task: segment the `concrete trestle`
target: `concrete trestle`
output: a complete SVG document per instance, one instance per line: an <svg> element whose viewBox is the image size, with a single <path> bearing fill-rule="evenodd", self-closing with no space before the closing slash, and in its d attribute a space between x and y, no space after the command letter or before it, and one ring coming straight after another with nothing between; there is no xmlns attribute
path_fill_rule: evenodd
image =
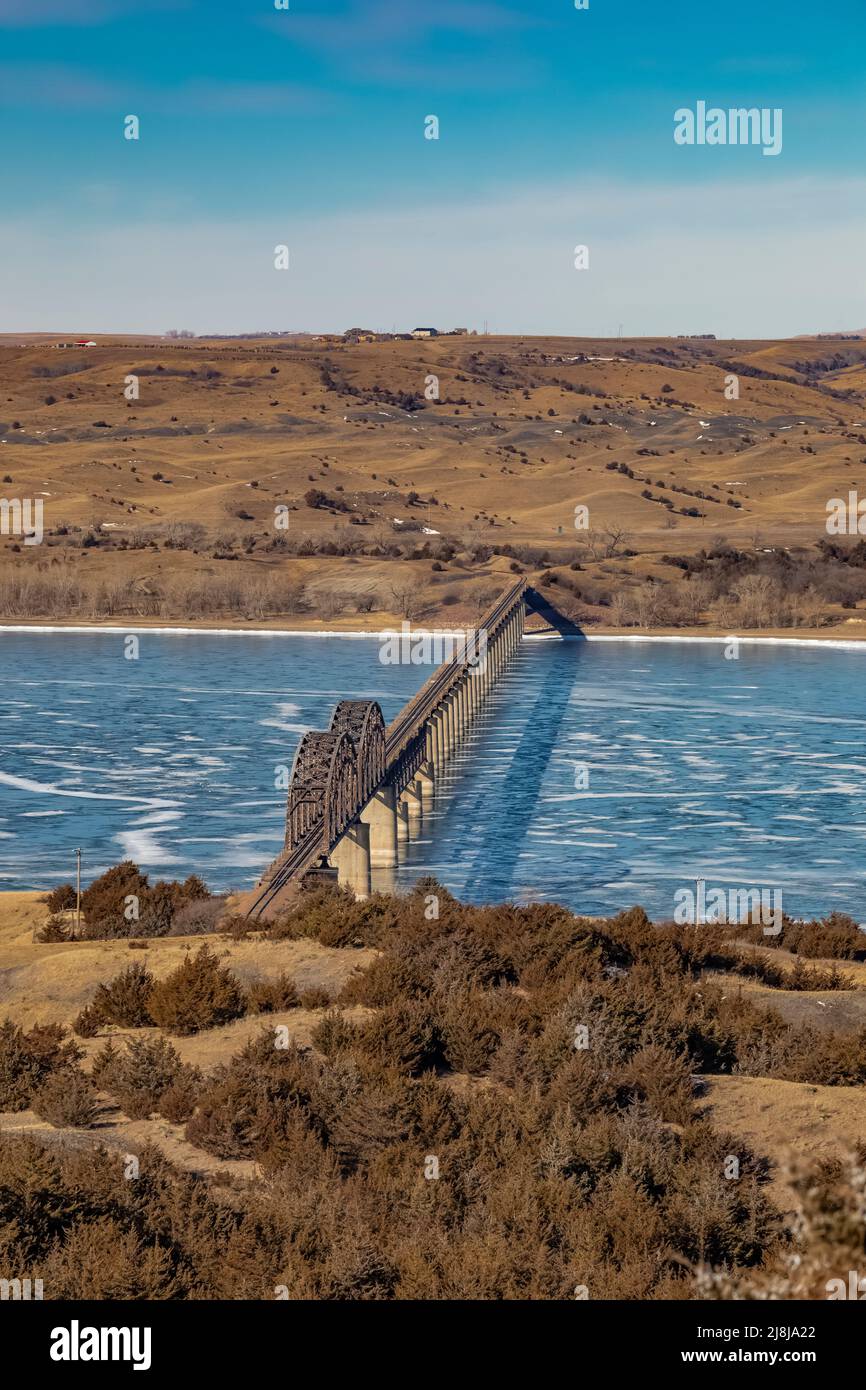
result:
<svg viewBox="0 0 866 1390"><path fill-rule="evenodd" d="M443 770L466 745L477 719L518 648L523 633L527 596L522 580L505 593L476 628L456 640L454 654L442 664L386 730L376 702L343 701L335 712L331 734L307 734L297 750L290 789L286 845L243 904L249 917L270 919L287 906L294 888L306 873L334 875L360 898L370 894L372 871L394 869L407 845L418 837L425 815L429 814Z"/></svg>

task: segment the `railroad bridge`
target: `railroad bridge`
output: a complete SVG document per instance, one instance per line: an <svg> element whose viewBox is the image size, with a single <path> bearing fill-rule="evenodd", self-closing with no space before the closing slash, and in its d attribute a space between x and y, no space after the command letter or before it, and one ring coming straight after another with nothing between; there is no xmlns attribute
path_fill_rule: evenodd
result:
<svg viewBox="0 0 866 1390"><path fill-rule="evenodd" d="M335 878L362 898L370 893L371 868L397 865L402 844L416 837L423 817L431 806L437 778L460 746L516 650L523 634L526 610L533 609L561 631L576 630L521 580L509 587L474 628L455 639L453 650L388 727L377 702L347 699L336 704L329 730L307 732L298 746L288 789L285 847L243 901L242 910L250 917L268 921L287 906L305 875Z"/></svg>

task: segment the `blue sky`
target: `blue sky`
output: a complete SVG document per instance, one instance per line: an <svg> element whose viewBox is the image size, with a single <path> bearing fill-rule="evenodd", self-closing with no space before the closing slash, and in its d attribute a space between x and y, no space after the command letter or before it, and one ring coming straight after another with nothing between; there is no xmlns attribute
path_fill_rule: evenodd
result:
<svg viewBox="0 0 866 1390"><path fill-rule="evenodd" d="M730 0L724 5L595 0L579 12L571 0L291 0L288 12L265 0L0 0L0 130L4 194L0 208L0 330L158 331L181 326L206 331L461 323L499 331L609 334L713 331L734 337L866 327L863 258L866 224L866 7L861 0ZM782 108L784 148L775 159L755 147L676 146L673 111L700 101L720 107ZM273 270L273 247L290 246L290 271ZM573 248L590 246L590 270L574 271ZM123 119L140 117L140 141L123 139ZM424 140L424 118L439 116L439 141Z"/></svg>

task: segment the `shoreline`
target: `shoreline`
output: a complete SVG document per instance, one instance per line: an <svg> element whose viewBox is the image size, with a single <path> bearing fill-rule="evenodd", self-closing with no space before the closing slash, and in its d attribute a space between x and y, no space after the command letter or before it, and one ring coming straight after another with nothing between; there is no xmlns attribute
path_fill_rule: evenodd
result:
<svg viewBox="0 0 866 1390"><path fill-rule="evenodd" d="M38 914L41 926L49 915L44 899L57 885L21 888L7 887L0 880L0 918L4 909L16 908ZM110 942L124 944L128 938L90 938L81 936L61 942L40 943L58 950L81 946L98 947ZM225 931L216 931L182 937L145 937L149 944L167 941L205 941L226 935ZM559 904L582 920L601 923L610 919L605 914L580 912L563 904ZM789 919L796 924L807 924L820 919L817 911L814 916L795 915ZM660 927L674 920L672 915L648 918L652 926ZM37 924L28 917L22 928L21 935L31 929L35 930ZM507 906L505 899L486 903L487 907L497 908ZM772 949L768 943L751 943L755 949ZM230 900L245 890L233 889L226 896ZM515 904L519 907L529 907L533 903L528 900ZM390 895L400 898L405 897L406 889ZM859 923L860 930L866 933L866 921ZM735 923L722 923L723 926L735 926ZM848 967L857 963L846 961ZM557 900L542 900L552 903Z"/></svg>
<svg viewBox="0 0 866 1390"><path fill-rule="evenodd" d="M109 635L148 634L182 636L248 636L261 638L292 637L375 639L402 633L399 623L366 628L342 628L318 627L288 628L277 626L250 627L239 623L215 626L203 622L192 624L153 622L139 622L123 626L115 623L50 623L12 622L0 623L0 634L20 632L49 635L64 633L82 635L103 633ZM599 642L687 642L708 644L729 642L735 637L741 643L750 645L785 646L816 648L823 646L846 650L866 650L866 631L861 635L838 636L835 630L807 630L803 636L790 636L790 629L770 629L764 632L732 633L717 629L693 629L641 630L611 629L564 636L554 631L524 631L523 639L533 641L557 640ZM455 638L464 635L470 625L445 627L411 626L407 634L412 637L434 636Z"/></svg>

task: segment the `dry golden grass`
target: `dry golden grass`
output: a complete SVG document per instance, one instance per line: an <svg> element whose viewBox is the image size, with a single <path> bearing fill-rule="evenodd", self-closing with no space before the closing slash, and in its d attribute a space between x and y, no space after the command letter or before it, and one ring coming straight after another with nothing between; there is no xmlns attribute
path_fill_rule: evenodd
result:
<svg viewBox="0 0 866 1390"><path fill-rule="evenodd" d="M177 1168L186 1172L210 1176L221 1174L244 1180L254 1180L259 1174L259 1164L249 1160L219 1160L190 1144L184 1137L184 1125L171 1123L160 1116L142 1120L129 1120L108 1097L102 1096L103 1108L95 1127L87 1131L58 1130L30 1110L15 1112L0 1112L0 1134L7 1137L29 1136L49 1145L60 1145L64 1148L104 1148L112 1153L137 1153L144 1145L152 1144Z"/></svg>
<svg viewBox="0 0 866 1390"><path fill-rule="evenodd" d="M356 967L368 965L375 953L365 949L333 950L313 940L266 942L254 936L241 942L211 936L149 938L147 950L130 950L126 939L43 944L34 941L34 933L48 917L39 892L0 893L0 1017L11 1016L18 1025L28 1029L35 1024L60 1023L69 1028L78 1013L92 997L97 984L106 983L131 963L144 961L154 977L163 978L206 939L244 984L256 978L275 979L284 969L300 990L317 987L336 995ZM262 1022L260 1017L239 1020L237 1035L230 1040L229 1053L247 1041L246 1024L256 1033ZM291 1025L300 1029L298 1041L307 1041L304 1031L313 1025L303 1010L292 1010ZM209 1065L219 1058L203 1056L200 1039L179 1039L179 1048L195 1044L193 1061ZM228 1038L234 1025L213 1032ZM277 1015L267 1015L271 1024Z"/></svg>
<svg viewBox="0 0 866 1390"><path fill-rule="evenodd" d="M507 557L465 558L478 545L531 545L562 559L586 534L574 530L574 507L589 506L593 536L623 527L637 555L590 559L586 574L615 590L630 578L677 577L658 558L666 552L690 554L720 538L741 548L808 546L824 535L826 501L864 483L861 344L818 341L703 343L648 339L619 343L570 339L446 338L423 343L161 343L101 341L97 349L61 351L34 340L0 346L0 374L7 388L0 412L2 495L44 499L46 527L88 527L115 539L192 522L205 527L208 541L192 550L79 548L76 535L12 552L12 539L0 540L0 585L10 575L57 579L58 567L85 586L132 586L144 622L153 590L169 595L158 620L210 622L189 590L218 581L250 586L277 579L308 586L308 612L226 611L232 623L376 627L402 614L391 589L411 581L422 590L427 616L467 621L478 596L510 575ZM275 538L274 508L288 505L291 539L306 537L318 548L340 533L369 544L389 541L413 520L455 541L457 554L437 573L428 559L399 560L385 555L286 557L263 548ZM641 495L646 484L606 468L615 459L644 477L705 492L717 501L696 501L704 517L674 516ZM348 504L370 524L347 528L348 515L305 506L304 495L313 486ZM740 375L740 400L724 399L725 371L733 363L782 379ZM828 604L827 611L855 638L865 631L863 614ZM123 383L130 372L140 377L140 399L126 402ZM425 378L439 376L441 401L423 402ZM236 559L213 558L227 552L214 539L234 537ZM817 372L838 352L852 365ZM669 493L677 508L697 504L692 495ZM398 402L414 394L424 408L407 412ZM358 614L355 599L366 592L375 606ZM609 627L612 616L602 608L592 616ZM531 579L545 567L529 562L525 571Z"/></svg>
<svg viewBox="0 0 866 1390"><path fill-rule="evenodd" d="M782 1210L794 1210L800 1203L786 1180L787 1171L824 1159L846 1160L866 1138L862 1087L818 1086L769 1078L733 1075L706 1077L707 1099L702 1108L718 1131L729 1133L746 1142L753 1151L768 1156L775 1165L768 1191Z"/></svg>
<svg viewBox="0 0 866 1390"><path fill-rule="evenodd" d="M48 917L40 892L0 892L0 1018L9 1017L26 1030L37 1024L59 1023L69 1028L80 1009L92 998L96 985L110 980L133 961L145 961L153 975L161 979L179 964L189 950L207 940L242 982L274 979L285 969L300 990L320 988L336 996L355 969L367 966L377 953L367 949L336 950L310 940L267 942L255 937L239 942L210 937L150 939L147 951L130 951L126 940L41 944L33 939ZM179 1169L204 1174L227 1173L237 1178L253 1178L259 1171L256 1162L217 1160L185 1141L183 1124L173 1124L161 1116L131 1121L108 1096L102 1095L103 1108L95 1129L74 1136L76 1145L104 1145L113 1151L134 1152L144 1143L154 1143ZM265 1029L287 1028L290 1043L308 1047L323 1011L298 1008L289 1011L247 1016L221 1027L172 1040L183 1061L207 1071L228 1060ZM36 1135L51 1143L61 1133L31 1111L0 1113L0 1133ZM91 1059L109 1036L118 1045L126 1037L156 1037L157 1028L132 1029L104 1026L96 1037L77 1040L84 1051L83 1070L89 1071ZM348 1016L361 1019L368 1011L360 1007L348 1011Z"/></svg>

